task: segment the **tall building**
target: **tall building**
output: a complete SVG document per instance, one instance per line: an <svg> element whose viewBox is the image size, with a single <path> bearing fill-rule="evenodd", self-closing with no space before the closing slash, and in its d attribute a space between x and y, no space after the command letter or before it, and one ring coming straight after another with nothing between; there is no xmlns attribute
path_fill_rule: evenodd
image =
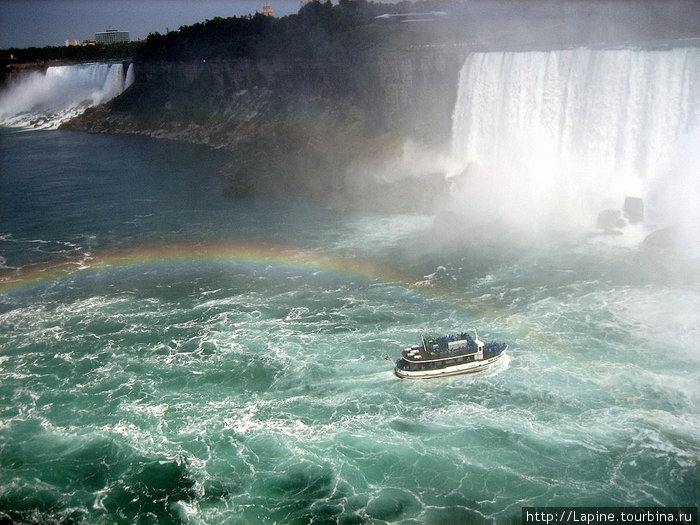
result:
<svg viewBox="0 0 700 525"><path fill-rule="evenodd" d="M129 42L130 40L129 31L122 31L114 29L108 29L102 32L95 32L95 39L97 43L106 44L111 44L119 42Z"/></svg>
<svg viewBox="0 0 700 525"><path fill-rule="evenodd" d="M274 17L274 14L270 4L266 2L265 1L262 5L262 15L273 17Z"/></svg>

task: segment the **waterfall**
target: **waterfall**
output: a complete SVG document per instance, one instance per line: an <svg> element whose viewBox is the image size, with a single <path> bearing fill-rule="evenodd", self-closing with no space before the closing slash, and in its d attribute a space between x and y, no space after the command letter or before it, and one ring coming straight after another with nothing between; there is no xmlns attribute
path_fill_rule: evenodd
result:
<svg viewBox="0 0 700 525"><path fill-rule="evenodd" d="M129 64L124 82L124 89L126 89L132 85L134 83L135 79L135 75L133 67L133 64Z"/></svg>
<svg viewBox="0 0 700 525"><path fill-rule="evenodd" d="M471 52L461 69L457 100L453 116L452 157L459 169L453 174L455 198L478 208L478 215L487 215L509 226L536 231L546 227L582 226L589 229L602 209L620 209L626 196L640 197L656 227L698 216L700 197L700 171L697 164L700 145L700 49L691 47L659 50L584 48L543 52Z"/></svg>
<svg viewBox="0 0 700 525"><path fill-rule="evenodd" d="M32 71L11 81L0 94L0 125L40 129L55 129L63 122L80 114L89 107L104 103L118 95L133 82L133 70L130 64L125 77L122 63L93 63L50 67L44 72Z"/></svg>

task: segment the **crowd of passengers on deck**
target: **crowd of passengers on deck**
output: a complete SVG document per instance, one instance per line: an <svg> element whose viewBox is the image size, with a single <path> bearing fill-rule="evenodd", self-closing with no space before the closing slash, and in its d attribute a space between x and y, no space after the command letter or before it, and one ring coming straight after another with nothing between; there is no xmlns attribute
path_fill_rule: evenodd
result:
<svg viewBox="0 0 700 525"><path fill-rule="evenodd" d="M477 349L477 344L469 333L464 332L457 335L452 334L445 336L437 337L432 339L433 343L437 344L439 349L449 349L449 342L463 341L467 341L467 347L471 349Z"/></svg>

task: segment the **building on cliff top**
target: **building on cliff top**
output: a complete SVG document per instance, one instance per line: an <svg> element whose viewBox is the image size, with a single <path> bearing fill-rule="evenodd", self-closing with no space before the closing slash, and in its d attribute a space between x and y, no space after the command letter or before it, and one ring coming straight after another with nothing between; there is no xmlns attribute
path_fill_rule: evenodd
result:
<svg viewBox="0 0 700 525"><path fill-rule="evenodd" d="M97 43L106 44L111 44L119 42L129 42L130 40L129 31L123 31L110 28L104 31L95 33L95 39Z"/></svg>

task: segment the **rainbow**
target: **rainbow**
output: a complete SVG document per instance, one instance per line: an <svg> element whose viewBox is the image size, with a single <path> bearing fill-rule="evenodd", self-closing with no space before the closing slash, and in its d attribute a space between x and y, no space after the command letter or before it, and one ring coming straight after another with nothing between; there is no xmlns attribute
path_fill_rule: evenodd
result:
<svg viewBox="0 0 700 525"><path fill-rule="evenodd" d="M401 271L385 262L380 263L357 257L336 255L297 247L278 244L219 242L192 242L158 243L119 247L83 254L83 256L34 264L18 269L0 269L0 296L14 292L32 291L35 287L70 277L85 272L163 264L182 262L228 262L256 267L296 268L313 272L328 272L349 280L357 279L408 288L429 301L437 301L463 312L466 317L494 318L494 312L489 305L444 286L422 286L418 283L424 280L423 274L411 274Z"/></svg>
<svg viewBox="0 0 700 525"><path fill-rule="evenodd" d="M71 258L28 265L20 269L7 269L0 273L0 293L32 286L71 275L77 272L144 265L145 264L184 261L227 261L266 266L285 266L303 268L313 271L325 271L372 280L407 285L415 283L417 279L393 268L355 257L343 257L289 246L245 243L197 242L179 242L138 245L108 249Z"/></svg>

